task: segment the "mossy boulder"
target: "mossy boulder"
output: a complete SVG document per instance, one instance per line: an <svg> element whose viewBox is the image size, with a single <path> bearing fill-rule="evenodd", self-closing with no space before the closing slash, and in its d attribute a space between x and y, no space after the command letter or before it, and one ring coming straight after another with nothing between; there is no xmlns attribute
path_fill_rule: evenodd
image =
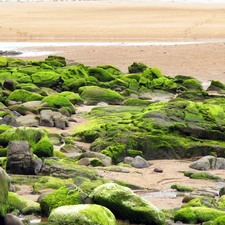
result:
<svg viewBox="0 0 225 225"><path fill-rule="evenodd" d="M214 220L211 224L212 225L224 225L225 223L225 214L224 216L220 216Z"/></svg>
<svg viewBox="0 0 225 225"><path fill-rule="evenodd" d="M123 103L123 105L130 106L147 106L152 103L149 103L151 102L145 100L134 98L130 98L126 99Z"/></svg>
<svg viewBox="0 0 225 225"><path fill-rule="evenodd" d="M48 87L53 87L59 83L60 74L57 73L53 71L44 70L40 70L31 75L31 76L33 83L39 86Z"/></svg>
<svg viewBox="0 0 225 225"><path fill-rule="evenodd" d="M177 191L184 192L191 192L195 189L189 187L178 184L174 184L170 187L173 189L176 189Z"/></svg>
<svg viewBox="0 0 225 225"><path fill-rule="evenodd" d="M185 80L182 84L182 86L186 88L188 90L192 90L199 91L203 90L203 88L201 84L198 80L194 79L189 79Z"/></svg>
<svg viewBox="0 0 225 225"><path fill-rule="evenodd" d="M182 208L177 211L174 216L174 221L180 221L184 223L191 224L204 223L202 222L212 221L221 216L225 216L225 212L216 209L203 207L185 207L187 208Z"/></svg>
<svg viewBox="0 0 225 225"><path fill-rule="evenodd" d="M193 179L211 180L218 181L223 181L224 179L218 176L211 174L207 172L198 172L190 171L186 171L185 173L184 171L184 175Z"/></svg>
<svg viewBox="0 0 225 225"><path fill-rule="evenodd" d="M88 87L82 92L81 96L84 101L89 105L94 105L100 102L105 102L109 104L114 104L116 105L121 104L122 100L123 102L123 97L118 93L115 91L108 89L97 87L97 86L95 87L91 86L93 87Z"/></svg>
<svg viewBox="0 0 225 225"><path fill-rule="evenodd" d="M164 225L166 224L165 220L165 216L163 212L158 209L150 203L132 192L131 189L112 183L107 183L109 184L104 184L94 189L90 196L94 202L98 204L106 207L112 211L117 218L120 218L125 220L128 219L133 223L141 223L155 225Z"/></svg>
<svg viewBox="0 0 225 225"><path fill-rule="evenodd" d="M3 147L8 145L10 141L18 140L19 141L28 141L30 145L32 150L37 153L40 157L45 156L52 156L53 154L53 146L44 130L36 128L26 127L17 127L19 128L14 128L8 129L4 132L0 134L0 143Z"/></svg>
<svg viewBox="0 0 225 225"><path fill-rule="evenodd" d="M8 182L5 171L0 167L0 182L1 186L0 191L0 216L5 216L7 212L8 196Z"/></svg>
<svg viewBox="0 0 225 225"><path fill-rule="evenodd" d="M59 96L66 97L71 103L75 105L75 104L79 105L83 103L83 99L77 94L73 92L68 91L64 91L60 93L59 92Z"/></svg>
<svg viewBox="0 0 225 225"><path fill-rule="evenodd" d="M43 214L48 216L52 210L61 206L68 205L74 205L81 204L82 202L80 195L80 194L77 190L73 189L70 190L70 189L65 186L62 186L57 190L53 192L46 195L41 199L40 204L41 209L42 213Z"/></svg>
<svg viewBox="0 0 225 225"><path fill-rule="evenodd" d="M104 68L96 67L94 68L89 68L88 71L89 76L91 76L95 77L98 81L105 82L110 81L114 79L113 75L108 71L103 69Z"/></svg>
<svg viewBox="0 0 225 225"><path fill-rule="evenodd" d="M225 89L225 85L221 82L217 80L212 80L209 87L208 86L207 91L224 91Z"/></svg>
<svg viewBox="0 0 225 225"><path fill-rule="evenodd" d="M9 192L8 199L8 203L7 208L8 212L11 212L15 210L19 210L20 212L21 213L25 215L33 213L39 213L40 215L41 209L39 203L33 201L25 198L21 196L20 197L17 193L11 192Z"/></svg>
<svg viewBox="0 0 225 225"><path fill-rule="evenodd" d="M63 179L55 177L49 176L44 176L39 178L38 178L33 185L33 193L38 193L40 190L50 188L54 189L58 189L66 184L73 184L73 180L69 178L70 179Z"/></svg>
<svg viewBox="0 0 225 225"><path fill-rule="evenodd" d="M62 225L113 225L117 225L115 217L112 212L108 209L102 206L94 204L79 204L81 205L69 206L63 206L53 210L50 215L48 219L51 222L56 222Z"/></svg>
<svg viewBox="0 0 225 225"><path fill-rule="evenodd" d="M213 208L221 210L221 211L225 211L225 196L221 197L217 200L215 198L209 197L201 196L193 199L187 203L182 206L185 207L202 207Z"/></svg>
<svg viewBox="0 0 225 225"><path fill-rule="evenodd" d="M110 146L109 146L105 149L100 152L101 153L110 157L111 158L113 163L116 164L122 162L124 158L126 155L125 150L126 146L123 144L115 144Z"/></svg>
<svg viewBox="0 0 225 225"><path fill-rule="evenodd" d="M0 67L6 67L8 63L7 58L0 56Z"/></svg>
<svg viewBox="0 0 225 225"><path fill-rule="evenodd" d="M128 67L129 74L130 73L141 73L148 67L146 65L140 62L134 62L133 64Z"/></svg>
<svg viewBox="0 0 225 225"><path fill-rule="evenodd" d="M29 75L31 75L37 71L37 70L41 68L38 66L28 65L24 65L26 66L21 66L18 71L19 72Z"/></svg>
<svg viewBox="0 0 225 225"><path fill-rule="evenodd" d="M32 93L32 92L21 89L20 90L16 90L11 93L8 97L7 100L16 101L24 102L33 101L38 101L43 99L43 95L42 97L41 95L36 93Z"/></svg>
<svg viewBox="0 0 225 225"><path fill-rule="evenodd" d="M72 113L75 113L75 108L74 106L67 97L62 96L59 94L52 94L52 95L45 97L42 99L42 103L47 103L48 106L54 108L58 109L64 107L69 107L72 111Z"/></svg>
<svg viewBox="0 0 225 225"><path fill-rule="evenodd" d="M40 141L34 145L33 149L33 153L39 157L41 158L42 157L49 157L53 156L53 152L54 150L53 145L48 137L47 136L43 138Z"/></svg>

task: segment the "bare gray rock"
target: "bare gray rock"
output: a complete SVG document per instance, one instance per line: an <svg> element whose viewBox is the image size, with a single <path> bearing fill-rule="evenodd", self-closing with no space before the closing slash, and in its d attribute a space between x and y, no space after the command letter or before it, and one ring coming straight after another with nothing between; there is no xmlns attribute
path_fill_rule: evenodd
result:
<svg viewBox="0 0 225 225"><path fill-rule="evenodd" d="M149 161L147 161L143 158L140 156L136 156L131 163L132 166L136 168L148 168L150 166L148 162Z"/></svg>

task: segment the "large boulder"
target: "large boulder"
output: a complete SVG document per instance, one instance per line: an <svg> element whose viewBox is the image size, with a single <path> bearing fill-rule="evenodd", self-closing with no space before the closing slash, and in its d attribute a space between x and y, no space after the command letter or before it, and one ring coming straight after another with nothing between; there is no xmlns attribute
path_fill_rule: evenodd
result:
<svg viewBox="0 0 225 225"><path fill-rule="evenodd" d="M8 182L5 171L0 167L0 182L1 186L0 191L0 217L5 216L7 212L8 193Z"/></svg>
<svg viewBox="0 0 225 225"><path fill-rule="evenodd" d="M190 168L198 170L204 170L221 169L225 169L225 159L223 158L219 158L212 156L206 156L194 162L192 162L189 166Z"/></svg>
<svg viewBox="0 0 225 225"><path fill-rule="evenodd" d="M225 212L213 208L201 207L185 207L187 208L182 208L175 212L174 219L175 221L179 221L183 223L191 224L204 223L202 222L212 221L220 216L224 216L225 214Z"/></svg>
<svg viewBox="0 0 225 225"><path fill-rule="evenodd" d="M34 162L38 160L36 160L34 159L33 154L30 150L30 146L28 142L26 141L13 141L9 143L8 148L8 158L6 167L9 172L13 174L37 174L40 170L41 165Z"/></svg>
<svg viewBox="0 0 225 225"><path fill-rule="evenodd" d="M61 129L65 129L66 126L68 126L68 122L66 117L59 112L54 112L51 110L42 110L40 113L40 125L43 126L52 127L56 127Z"/></svg>
<svg viewBox="0 0 225 225"><path fill-rule="evenodd" d="M132 166L136 168L148 168L150 166L148 162L149 161L147 161L143 158L141 156L137 156L132 160L131 165Z"/></svg>
<svg viewBox="0 0 225 225"><path fill-rule="evenodd" d="M114 183L107 183L100 186L94 189L90 196L95 203L106 207L112 211L117 218L125 219L129 219L133 223L143 223L147 225L164 225L166 224L165 220L165 216L163 212L158 209L150 203L139 196L133 193L131 189L118 185Z"/></svg>
<svg viewBox="0 0 225 225"><path fill-rule="evenodd" d="M80 194L79 192L73 189L71 190L65 186L62 186L62 187L55 191L46 195L40 200L40 204L42 212L42 214L46 215L48 216L52 210L61 206L70 205L75 205L80 204L82 203L81 199Z"/></svg>
<svg viewBox="0 0 225 225"><path fill-rule="evenodd" d="M31 115L19 116L16 120L16 121L19 126L30 127L35 127L39 126L39 120L38 120L36 115L30 114Z"/></svg>
<svg viewBox="0 0 225 225"><path fill-rule="evenodd" d="M48 221L52 222L56 222L62 225L84 225L82 224L89 225L117 225L115 217L110 210L102 206L93 204L79 204L81 205L66 206L62 206L53 210L50 215L48 219Z"/></svg>

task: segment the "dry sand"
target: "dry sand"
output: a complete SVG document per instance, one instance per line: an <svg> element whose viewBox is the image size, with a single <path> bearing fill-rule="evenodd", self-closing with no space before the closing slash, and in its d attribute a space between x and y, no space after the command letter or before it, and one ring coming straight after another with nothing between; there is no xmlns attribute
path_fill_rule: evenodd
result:
<svg viewBox="0 0 225 225"><path fill-rule="evenodd" d="M71 60L93 66L105 64L112 64L118 66L122 71L126 72L129 65L136 61L145 63L149 66L158 66L164 74L173 76L177 74L192 75L205 82L212 79L219 80L225 83L225 5L211 4L198 5L200 4L180 4L171 2L167 3L158 3L154 1L145 2L111 1L85 1L63 2L45 2L1 3L0 42L12 41L39 42L138 42L176 42L203 41L203 44L177 45L143 46L139 45L130 47L116 46L101 47L97 46L86 46L55 48L51 47L44 50L53 50ZM167 190L171 184L177 183L200 188L215 187L215 183L208 181L193 181L183 176L179 171L188 170L189 161L176 161L161 160L150 162L154 164L150 168L141 170L129 169L130 173L107 172L99 171L105 178L118 179L152 189ZM171 208L181 205L181 199L171 197L147 198L159 208ZM159 174L152 171L155 166L163 168L164 172ZM212 172L225 178L224 171L214 171ZM38 51L42 48L38 48L34 51Z"/></svg>
<svg viewBox="0 0 225 225"><path fill-rule="evenodd" d="M146 63L150 67L156 66L160 68L165 75L174 76L178 74L191 75L196 77L201 81L206 81L214 79L219 80L225 83L225 4L181 4L171 1L166 2L150 0L146 1L113 0L111 1L76 1L72 2L68 1L61 2L19 2L15 3L5 2L0 3L1 7L0 42L12 41L39 42L130 42L176 42L203 41L203 44L160 46L144 46L138 45L129 47L117 46L110 46L106 47L92 46L63 47L59 48L49 47L44 50L55 50L58 55L64 56L68 59L72 60L93 66L105 64L111 64L115 65L125 72L134 61ZM39 51L42 48L37 48L33 50Z"/></svg>

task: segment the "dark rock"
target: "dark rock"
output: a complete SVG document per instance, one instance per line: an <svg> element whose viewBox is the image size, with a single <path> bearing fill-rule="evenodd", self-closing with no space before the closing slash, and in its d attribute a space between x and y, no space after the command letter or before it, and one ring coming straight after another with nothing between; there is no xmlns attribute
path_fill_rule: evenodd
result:
<svg viewBox="0 0 225 225"><path fill-rule="evenodd" d="M14 91L15 89L15 81L11 80L7 80L3 83L3 87L6 89L11 90L9 91Z"/></svg>
<svg viewBox="0 0 225 225"><path fill-rule="evenodd" d="M225 186L221 188L220 187L219 193L220 198L221 196L225 195Z"/></svg>
<svg viewBox="0 0 225 225"><path fill-rule="evenodd" d="M19 55L23 53L21 52L12 50L10 51L6 51L0 50L0 55L6 56L15 55Z"/></svg>
<svg viewBox="0 0 225 225"><path fill-rule="evenodd" d="M4 124L9 125L14 127L18 127L18 123L17 123L16 119L9 115L5 115L0 121L0 124Z"/></svg>
<svg viewBox="0 0 225 225"><path fill-rule="evenodd" d="M164 172L162 171L164 170L159 167L156 167L154 170L154 172L160 173Z"/></svg>
<svg viewBox="0 0 225 225"><path fill-rule="evenodd" d="M8 171L12 174L35 174L34 171L34 164L35 166L33 155L31 151L30 150L30 146L28 142L26 141L13 141L9 143L8 148L8 154L7 167L6 165L7 171Z"/></svg>

